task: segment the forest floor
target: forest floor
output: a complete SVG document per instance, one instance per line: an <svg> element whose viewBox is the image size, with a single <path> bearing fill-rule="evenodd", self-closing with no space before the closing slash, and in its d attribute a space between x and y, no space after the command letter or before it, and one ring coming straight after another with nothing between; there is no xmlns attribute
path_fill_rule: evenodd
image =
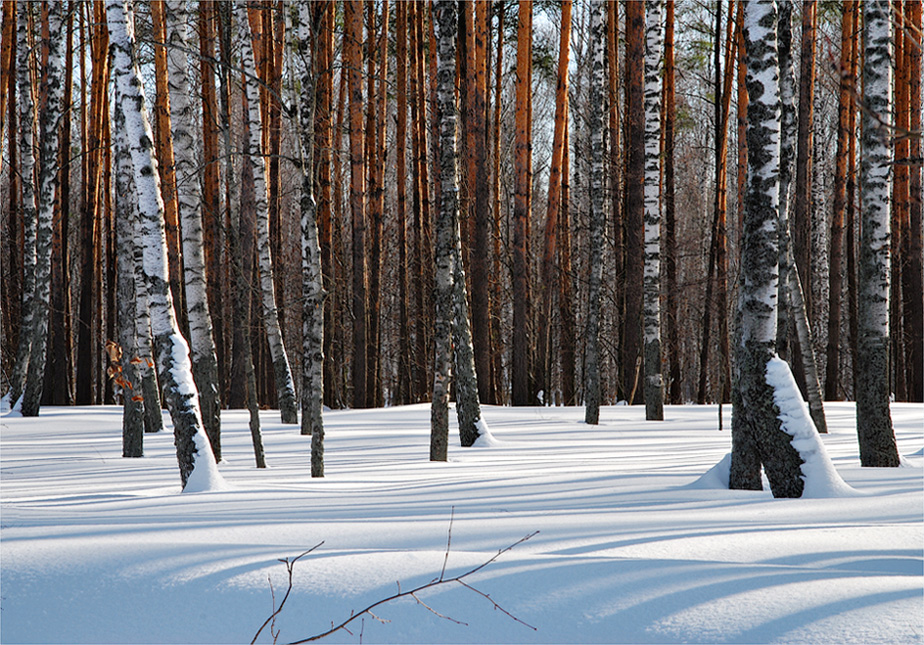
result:
<svg viewBox="0 0 924 645"><path fill-rule="evenodd" d="M309 637L386 596L435 579L463 574L535 532L464 581L491 599L456 583L419 593L420 602L408 597L379 607L325 642L381 643L923 643L924 632L924 405L893 404L892 413L904 468L867 470L859 466L853 403L826 404L830 433L822 439L838 473L854 490L845 496L777 501L767 492L726 491L713 469L730 450L730 406L724 406L724 432L717 428L717 406L667 406L664 422L645 422L643 407L605 407L598 427L583 424L583 408L484 408L493 439L473 448L459 448L453 413L449 462L428 462L429 405L326 413L326 478L310 478L310 439L279 423L275 410L261 413L268 469L256 470L245 411L223 411L223 490L181 494L171 431L145 436L145 458L121 459L121 408L43 408L40 418L3 417L0 447L0 641L7 643L247 643L286 593L286 566L279 562L324 543L294 565L294 588L275 624L281 643ZM268 627L257 642L274 642Z"/></svg>

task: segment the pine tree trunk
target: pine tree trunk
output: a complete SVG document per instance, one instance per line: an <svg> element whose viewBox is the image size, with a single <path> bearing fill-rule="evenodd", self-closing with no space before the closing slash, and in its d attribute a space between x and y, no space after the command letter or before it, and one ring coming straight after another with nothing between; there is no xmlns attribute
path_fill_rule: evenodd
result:
<svg viewBox="0 0 924 645"><path fill-rule="evenodd" d="M569 126L566 120L563 141L561 207L559 222L559 255L558 278L559 301L561 325L560 338L562 397L564 405L576 405L575 378L576 357L575 346L575 321L573 303L571 250L570 183L570 161Z"/></svg>
<svg viewBox="0 0 924 645"><path fill-rule="evenodd" d="M347 67L349 90L349 127L351 176L350 201L352 214L353 276L353 362L352 366L353 406L359 408L365 407L367 398L366 392L367 350L367 273L365 247L365 175L362 110L364 105L362 90L362 3L357 0L348 0L344 6L344 63Z"/></svg>
<svg viewBox="0 0 924 645"><path fill-rule="evenodd" d="M675 405L682 403L681 349L679 335L679 311L680 307L677 278L677 255L674 160L674 128L676 113L675 99L674 32L674 0L666 0L664 74L664 190L664 250L667 312L664 319L669 368L668 385L668 402Z"/></svg>
<svg viewBox="0 0 924 645"><path fill-rule="evenodd" d="M625 290L625 324L622 342L622 365L623 387L628 403L633 405L642 357L641 326L643 315L644 246L644 184L645 156L644 146L645 126L644 94L645 28L645 5L641 2L628 2L626 6L626 104L627 122L625 139L627 150L626 174L625 247L626 251Z"/></svg>
<svg viewBox="0 0 924 645"><path fill-rule="evenodd" d="M660 248L661 244L660 229L661 218L660 205L661 170L660 165L661 61L662 51L661 0L646 0L645 118L645 217L644 320L645 339L644 348L645 392L646 420L663 420L663 395L660 306Z"/></svg>
<svg viewBox="0 0 924 645"><path fill-rule="evenodd" d="M192 377L187 344L180 333L175 314L169 283L164 213L153 150L153 135L148 122L141 77L134 55L134 28L131 14L122 0L110 0L107 4L107 20L110 31L114 78L119 87L120 100L114 109L124 112L125 128L117 132L131 151L141 228L140 242L145 248L143 263L144 278L148 290L149 306L159 374L174 426L175 442L182 484L185 489L194 476L196 489L219 478L209 443L203 429L195 384Z"/></svg>
<svg viewBox="0 0 924 645"><path fill-rule="evenodd" d="M217 461L221 461L220 424L221 407L216 349L213 336L207 290L202 211L202 196L199 181L194 107L190 101L191 85L187 77L187 28L188 16L185 0L167 0L165 8L168 48L168 68L172 132L175 148L178 207L182 230L185 290L190 333L190 346L193 374L199 394L204 426Z"/></svg>
<svg viewBox="0 0 924 645"><path fill-rule="evenodd" d="M590 245L588 305L585 338L584 395L585 409L585 423L596 425L599 421L599 410L601 403L600 362L599 340L601 313L601 294L603 270L603 252L605 221L603 170L603 114L605 107L604 93L606 80L604 63L605 49L605 2L598 1L591 4L590 35L592 69L590 99L591 112L589 126L591 145L591 170L590 193L591 199L589 241Z"/></svg>
<svg viewBox="0 0 924 645"><path fill-rule="evenodd" d="M260 289L265 330L271 354L278 401L282 424L298 424L294 383L279 324L273 277L273 262L270 250L269 215L267 201L266 160L261 151L262 127L259 90L254 80L256 68L246 4L239 4L237 8L238 43L240 48L243 68L248 77L244 82L248 108L245 117L249 122L249 136L243 143L244 164L250 164L254 179L254 197Z"/></svg>
<svg viewBox="0 0 924 645"><path fill-rule="evenodd" d="M888 143L889 131L880 119L888 121L891 110L892 79L890 46L891 32L889 3L885 0L870 0L863 4L863 38L864 42L862 135L860 160L861 220L858 298L858 349L856 369L857 425L862 466L899 466L899 460L890 413L889 364L889 316L891 156Z"/></svg>
<svg viewBox="0 0 924 645"><path fill-rule="evenodd" d="M531 28L532 0L519 0L519 7L517 52L515 157L514 222L512 269L511 277L513 294L513 325L511 379L512 390L511 401L513 405L529 405L533 403L530 391L530 360L531 342L529 313L530 307L529 246L531 207L531 114L530 110L532 34Z"/></svg>
<svg viewBox="0 0 924 645"><path fill-rule="evenodd" d="M813 310L811 295L812 273L812 260L811 256L813 228L811 203L812 189L812 162L814 123L815 65L815 39L817 7L817 0L805 0L802 4L802 19L798 119L798 135L796 147L795 183L792 198L792 216L789 223L793 231L793 249L804 294L808 294L806 301L806 316Z"/></svg>
<svg viewBox="0 0 924 645"><path fill-rule="evenodd" d="M398 304L399 308L398 371L397 387L395 402L400 405L410 403L411 399L412 367L411 369L408 276L407 201L407 75L408 53L407 41L408 33L408 5L404 2L396 2L396 102L397 106L396 135L396 216L398 255Z"/></svg>
<svg viewBox="0 0 924 645"><path fill-rule="evenodd" d="M924 229L922 225L922 212L924 208L922 201L922 173L924 166L921 162L922 154L921 137L915 137L910 140L909 158L918 160L917 164L911 166L909 181L910 202L908 218L910 229L908 257L905 317L912 326L918 321L924 320ZM909 88L909 130L921 133L922 27L922 0L912 0L906 3L906 12L910 29L906 32L912 43L908 48L909 62L908 66ZM909 397L912 402L924 402L924 335L917 326L917 332L911 335L909 353L910 372L909 377Z"/></svg>
<svg viewBox="0 0 924 645"><path fill-rule="evenodd" d="M765 469L774 497L801 497L804 485L800 470L802 461L789 436L782 428L774 398L774 391L767 381L767 365L774 356L777 324L778 256L777 230L779 215L780 159L780 95L776 5L767 3L750 3L745 8L744 36L747 50L747 86L749 97L748 122L749 180L745 205L739 300L739 321L736 342L735 385L733 389L733 446L730 479L730 489L760 489L760 465Z"/></svg>
<svg viewBox="0 0 924 645"><path fill-rule="evenodd" d="M48 33L52 35L46 42L47 61L41 68L39 76L41 80L39 95L44 97L45 102L39 118L39 166L36 217L34 297L32 301L33 315L31 326L31 345L27 371L22 393L21 410L23 416L38 416L43 392L50 311L51 265L55 191L57 190L59 123L63 113L64 54L61 41L56 35L63 33L65 8L61 3L55 3L48 8Z"/></svg>
<svg viewBox="0 0 924 645"><path fill-rule="evenodd" d="M434 373L431 417L430 461L446 461L448 457L448 405L453 359L452 341L453 319L453 295L455 250L453 226L458 227L458 189L456 147L456 108L455 101L457 6L453 0L439 0L434 8L439 27L438 114L440 126L440 206L434 226L435 250L434 294Z"/></svg>
<svg viewBox="0 0 924 645"><path fill-rule="evenodd" d="M324 477L324 430L322 414L324 385L323 377L324 351L324 294L321 256L317 220L317 207L314 195L314 176L315 107L317 79L316 61L313 57L311 45L318 42L320 22L313 19L313 11L309 3L302 3L299 7L298 22L291 31L293 38L291 46L301 89L298 108L302 179L302 189L300 201L302 236L303 355L302 362L302 416L301 435L312 435L311 462L311 477Z"/></svg>

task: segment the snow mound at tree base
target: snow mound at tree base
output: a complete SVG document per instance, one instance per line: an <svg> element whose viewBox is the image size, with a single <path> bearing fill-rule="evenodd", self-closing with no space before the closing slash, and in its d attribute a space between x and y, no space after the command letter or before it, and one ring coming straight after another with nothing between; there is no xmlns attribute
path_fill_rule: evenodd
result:
<svg viewBox="0 0 924 645"><path fill-rule="evenodd" d="M780 412L778 417L782 425L782 430L793 437L792 444L799 454L803 461L801 469L805 486L802 498L823 498L857 496L862 494L844 482L836 470L812 421L808 408L794 379L789 366L785 361L776 356L767 363L766 381L774 390L774 400Z"/></svg>

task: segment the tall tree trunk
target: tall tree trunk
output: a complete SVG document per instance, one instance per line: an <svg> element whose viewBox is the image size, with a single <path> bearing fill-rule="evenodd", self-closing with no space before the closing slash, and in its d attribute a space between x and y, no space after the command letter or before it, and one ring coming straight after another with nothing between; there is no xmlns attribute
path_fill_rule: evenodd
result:
<svg viewBox="0 0 924 645"><path fill-rule="evenodd" d="M912 327L915 321L924 320L924 238L922 223L923 197L922 186L922 145L920 137L911 137L910 142L909 158L917 160L915 165L910 166L909 188L910 198L908 220L910 227L907 251L908 264L906 273L907 281L904 287L906 297L905 318ZM922 0L910 0L906 5L908 28L905 36L911 41L907 49L909 59L908 66L909 90L909 131L921 133L922 25ZM911 334L909 352L909 400L916 402L924 402L924 334L919 332Z"/></svg>
<svg viewBox="0 0 924 645"><path fill-rule="evenodd" d="M889 362L890 193L891 157L888 143L889 131L880 119L888 120L891 109L892 80L890 43L891 27L889 4L886 0L870 0L863 4L863 101L860 176L861 204L860 251L858 297L858 362L855 367L857 372L857 419L861 464L865 466L899 466L899 460L890 413Z"/></svg>
<svg viewBox="0 0 924 645"><path fill-rule="evenodd" d="M319 188L318 205L319 230L324 294L324 403L330 407L334 407L336 398L334 384L338 367L333 352L336 323L338 312L334 283L333 240L332 165L332 107L333 85L333 43L335 2L323 3L321 25L319 35L318 66L318 91L316 103L316 162Z"/></svg>
<svg viewBox="0 0 924 645"><path fill-rule="evenodd" d="M435 241L434 304L434 378L431 411L430 461L444 461L448 460L448 408L453 357L452 348L454 261L454 226L458 227L458 189L456 150L456 129L455 82L457 23L457 7L454 0L438 0L435 13L439 24L439 83L438 87L441 155L440 160L441 193L438 217L434 225Z"/></svg>
<svg viewBox="0 0 924 645"><path fill-rule="evenodd" d="M174 142L172 137L170 97L167 61L168 55L165 10L165 0L152 0L150 5L154 45L155 81L156 101L153 107L155 143L163 199L164 203L171 291L174 295L177 316L182 330L188 329L186 314L185 293L183 287L182 237L180 229L177 179Z"/></svg>
<svg viewBox="0 0 924 645"><path fill-rule="evenodd" d="M626 252L625 291L625 324L622 346L623 391L629 404L633 404L642 360L641 325L642 320L644 268L644 183L645 153L644 149L645 121L644 115L645 5L641 2L628 2L626 6L626 100L627 128L625 140L627 149L625 243Z"/></svg>
<svg viewBox="0 0 924 645"><path fill-rule="evenodd" d="M490 202L491 194L488 169L487 106L487 49L490 36L488 12L491 3L481 2L475 4L475 72L472 133L474 141L474 149L469 152L474 154L475 174L468 179L475 182L469 188L474 194L474 229L471 244L471 269L472 333L476 371L479 375L478 384L480 401L489 404L496 404L492 359L492 325L490 305L491 223ZM564 3L570 5L570 0Z"/></svg>
<svg viewBox="0 0 924 645"><path fill-rule="evenodd" d="M599 410L601 403L599 332L601 316L601 294L603 271L603 251L605 224L603 150L603 114L605 107L604 93L606 80L604 62L605 58L605 4L599 1L591 4L590 35L592 70L590 100L591 111L590 115L591 167L590 192L591 199L589 241L590 247L588 305L585 338L584 394L585 410L585 423L595 425L599 423Z"/></svg>
<svg viewBox="0 0 924 645"><path fill-rule="evenodd" d="M561 327L560 338L562 397L564 405L576 405L575 378L576 357L575 352L575 321L573 303L571 249L570 184L570 159L569 126L566 120L563 136L561 207L559 222L559 253L558 280Z"/></svg>
<svg viewBox="0 0 924 645"><path fill-rule="evenodd" d="M812 275L811 268L812 230L813 226L811 202L812 188L812 162L814 123L815 53L817 0L805 0L802 4L802 19L797 143L795 165L795 183L792 198L793 209L789 224L793 230L794 253L804 294L808 294L806 309L807 314L812 311L811 292Z"/></svg>
<svg viewBox="0 0 924 645"><path fill-rule="evenodd" d="M504 6L502 2L494 5L498 20L497 37L497 53L495 63L493 119L494 129L492 141L492 159L493 175L492 179L493 213L493 254L492 311L493 370L494 400L499 404L506 400L503 366L503 348L506 343L501 343L502 297L501 258L501 158L500 153L501 131L501 110L503 86L504 44Z"/></svg>
<svg viewBox="0 0 924 645"><path fill-rule="evenodd" d="M668 403L677 405L682 403L681 349L679 335L679 296L677 280L677 252L674 161L674 128L676 113L675 99L674 34L674 0L667 0L666 5L664 55L664 87L663 91L664 111L664 144L663 149L664 161L664 249L666 292L666 308L664 322L667 343L666 347L669 367L668 382Z"/></svg>
<svg viewBox="0 0 924 645"><path fill-rule="evenodd" d="M515 160L514 223L512 270L511 276L513 292L513 327L511 381L512 388L511 401L513 405L529 405L533 403L530 390L530 357L531 345L530 322L529 243L531 208L531 114L530 110L532 37L532 0L519 0L517 55Z"/></svg>
<svg viewBox="0 0 924 645"><path fill-rule="evenodd" d="M344 37L344 62L347 67L349 88L350 154L351 177L350 200L352 215L353 273L353 362L352 366L353 406L359 408L366 407L367 335L367 273L365 247L365 174L362 112L363 106L362 81L362 3L357 0L347 0L344 9L345 32Z"/></svg>
<svg viewBox="0 0 924 645"><path fill-rule="evenodd" d="M612 244L615 268L615 279L612 286L615 303L615 332L619 338L624 338L625 318L625 265L626 251L624 242L625 228L624 200L626 196L624 188L625 163L626 157L623 150L622 124L619 107L619 2L606 2L607 20L606 34L607 46L607 59L609 152L607 156L609 165L607 170L610 194L610 213L612 220ZM628 393L622 394L622 388L620 346L618 341L615 345L615 374L617 399L621 396L628 398Z"/></svg>
<svg viewBox="0 0 924 645"><path fill-rule="evenodd" d="M396 215L398 254L398 304L399 308L398 333L398 370L397 389L395 400L396 404L405 404L411 401L412 366L410 351L410 335L408 277L407 200L407 74L408 52L407 42L408 30L408 4L400 1L396 3L396 99L397 108L396 133Z"/></svg>
<svg viewBox="0 0 924 645"><path fill-rule="evenodd" d="M186 0L168 0L165 6L168 52L167 62L169 82L172 136L176 149L177 196L183 241L184 279L190 333L189 337L193 374L199 394L204 426L217 461L221 461L220 426L221 401L219 389L218 366L208 299L202 211L202 196L198 172L199 162L196 158L195 118L194 107L190 100L192 86L187 77L187 24L189 17L186 7Z"/></svg>
<svg viewBox="0 0 924 645"><path fill-rule="evenodd" d="M133 198L135 194L131 154L122 137L116 137L115 164L116 208L115 215L118 269L117 276L118 337L120 346L121 364L115 380L120 383L123 392L122 445L122 456L128 458L143 457L144 416L145 406L159 403L159 398L146 403L143 393L142 375L146 365L139 350L136 320L139 302L137 298L135 262L137 211ZM116 109L113 118L117 132L124 127L125 113Z"/></svg>
<svg viewBox="0 0 924 645"><path fill-rule="evenodd" d="M124 113L125 127L117 132L131 152L141 227L140 243L146 247L143 270L148 293L159 375L173 422L182 487L202 490L221 480L203 429L196 390L192 377L187 344L180 333L174 312L172 296L169 285L164 212L153 149L153 135L148 122L141 76L135 59L133 22L130 10L121 0L109 0L106 7L113 59L113 75L118 86L119 100L114 108Z"/></svg>
<svg viewBox="0 0 924 645"><path fill-rule="evenodd" d="M660 307L660 256L661 238L660 234L661 214L660 196L661 180L660 148L661 76L662 37L661 30L661 0L646 0L645 119L645 233L644 302L644 369L645 373L644 394L647 420L663 420L663 394Z"/></svg>
<svg viewBox="0 0 924 645"><path fill-rule="evenodd" d="M64 85L64 53L57 35L63 33L65 8L61 2L48 7L46 37L47 61L41 66L39 95L44 97L44 106L39 119L39 165L35 236L35 289L32 301L33 313L30 355L22 393L21 410L23 416L38 416L42 397L47 352L50 299L54 200L58 176L58 156L59 123L65 108L63 104Z"/></svg>
<svg viewBox="0 0 924 645"><path fill-rule="evenodd" d="M246 5L237 5L238 37L243 68L247 77L243 80L247 101L247 110L245 117L249 122L249 135L245 138L243 147L244 163L250 165L254 178L254 198L260 289L265 330L272 360L278 403L282 422L288 424L298 423L294 383L279 324L273 278L273 261L271 256L267 198L266 171L266 160L260 148L262 133L259 90L254 80L256 67L251 41L251 34Z"/></svg>
<svg viewBox="0 0 924 645"><path fill-rule="evenodd" d="M739 302L739 319L736 342L735 386L733 390L733 445L730 481L730 488L760 489L760 465L764 466L774 497L801 497L804 485L800 470L802 459L792 444L792 437L783 430L774 398L774 389L767 381L767 367L775 352L777 317L777 271L778 257L777 228L779 216L780 154L779 140L780 98L776 6L768 3L748 3L745 8L744 34L748 57L747 86L749 97L748 124L749 177L745 206Z"/></svg>
<svg viewBox="0 0 924 645"><path fill-rule="evenodd" d="M25 4L20 7L17 28L17 52L16 73L18 85L19 139L18 144L20 161L19 165L22 196L21 202L23 227L22 296L20 328L10 394L10 402L14 407L22 395L25 385L32 353L35 317L37 205L35 187L35 147L36 139L34 131L36 115L35 91L31 74L33 45L29 42L31 4Z"/></svg>
<svg viewBox="0 0 924 645"><path fill-rule="evenodd" d="M559 225L559 214L561 210L562 160L565 141L564 137L569 108L568 99L571 22L572 0L565 0L562 4L557 83L556 88L553 142L549 176L548 201L546 216L540 287L542 298L539 320L537 363L537 371L540 376L540 387L545 393L544 402L548 404L552 401L551 360L552 296L557 286L555 279L556 259Z"/></svg>
<svg viewBox="0 0 924 645"><path fill-rule="evenodd" d="M302 364L302 417L301 434L312 436L311 460L311 477L324 477L324 429L322 415L324 384L323 380L324 346L324 316L323 311L324 293L321 254L318 231L313 172L314 159L316 86L318 76L317 63L311 46L318 44L322 11L315 12L310 3L299 4L298 23L292 31L293 40L291 45L301 88L298 108L302 179L302 189L300 201L302 236L303 355Z"/></svg>
<svg viewBox="0 0 924 645"><path fill-rule="evenodd" d="M838 109L837 144L835 160L834 194L830 238L830 259L829 313L827 335L825 389L824 398L828 400L838 400L842 398L840 359L844 258L844 235L847 189L847 162L849 134L849 116L856 86L851 54L856 28L854 6L844 6L841 27L841 51L838 71L840 79Z"/></svg>

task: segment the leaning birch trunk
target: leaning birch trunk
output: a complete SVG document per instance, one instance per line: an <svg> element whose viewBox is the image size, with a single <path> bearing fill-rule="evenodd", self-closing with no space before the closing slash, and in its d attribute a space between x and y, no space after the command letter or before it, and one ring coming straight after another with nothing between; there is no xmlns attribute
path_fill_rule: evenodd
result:
<svg viewBox="0 0 924 645"><path fill-rule="evenodd" d="M453 333L454 365L456 377L456 408L461 446L471 447L481 435L487 435L488 429L481 415L476 369L466 290L466 278L462 260L460 223L457 210L453 225Z"/></svg>
<svg viewBox="0 0 924 645"><path fill-rule="evenodd" d="M44 96L45 104L41 112L40 127L39 184L36 217L34 298L32 302L33 314L28 368L22 393L21 410L23 416L38 416L43 392L50 308L51 264L55 192L57 186L59 122L63 115L64 65L63 40L58 36L63 33L65 18L65 8L61 2L49 4L48 13L48 26L51 37L46 41L47 61L41 73L40 96Z"/></svg>
<svg viewBox="0 0 924 645"><path fill-rule="evenodd" d="M249 123L249 138L242 153L244 162L250 165L253 172L254 182L259 273L262 299L264 324L272 360L279 407L282 423L291 424L298 423L294 383L280 328L273 281L273 264L270 252L269 225L266 182L266 160L261 151L262 123L260 111L260 99L248 13L247 2L236 3L238 46L245 77L243 82L247 100L248 110L244 117Z"/></svg>
<svg viewBox="0 0 924 645"><path fill-rule="evenodd" d="M150 316L148 302L148 292L143 269L144 247L136 242L133 246L133 276L135 284L135 336L137 344L137 356L143 360L137 366L141 382L141 394L144 398L144 428L146 433L155 433L163 430L163 421L161 397L155 368ZM141 236L141 223L136 211L133 218L133 232L136 239Z"/></svg>
<svg viewBox="0 0 924 645"><path fill-rule="evenodd" d="M453 227L458 220L458 186L457 179L455 86L457 19L457 5L451 0L438 0L434 9L438 27L438 52L437 101L440 137L440 205L433 231L435 252L434 295L434 378L431 411L431 432L430 461L446 461L448 454L448 402L453 359L452 346L454 259L454 238Z"/></svg>
<svg viewBox="0 0 924 645"><path fill-rule="evenodd" d="M778 25L779 37L780 82L782 115L781 132L779 251L779 291L778 324L776 342L778 352L792 364L798 357L805 379L806 391L811 417L818 433L827 433L811 330L808 321L802 285L794 256L790 219L792 196L791 190L794 173L797 131L794 94L795 86L792 50L792 16L793 2L785 0L779 4L780 10ZM783 354L789 348L789 331L795 331L799 353L799 357Z"/></svg>
<svg viewBox="0 0 924 645"><path fill-rule="evenodd" d="M598 425L601 398L599 344L599 330L601 315L601 294L603 267L603 251L605 219L604 198L603 118L606 75L604 66L605 44L605 3L601 0L595 0L591 6L590 38L592 50L592 80L590 94L590 116L591 166L590 194L591 200L589 237L590 251L589 301L587 316L585 346L585 372L584 377L585 423Z"/></svg>
<svg viewBox="0 0 924 645"><path fill-rule="evenodd" d="M29 367L33 335L36 251L36 224L37 220L35 186L35 139L33 128L35 117L35 103L30 69L33 49L28 42L29 32L28 15L31 10L31 3L25 3L19 6L17 33L17 99L20 125L19 138L21 200L24 245L23 256L22 317L11 389L10 404L15 408L22 394Z"/></svg>
<svg viewBox="0 0 924 645"><path fill-rule="evenodd" d="M123 138L117 137L115 142L114 163L116 209L115 216L117 268L117 317L118 337L122 352L120 380L123 393L122 437L123 441L122 456L126 458L143 457L144 411L146 403L142 394L141 372L136 329L137 301L134 257L136 212L133 197L135 193L131 156ZM124 130L124 112L115 109L112 118L113 129L117 132ZM120 105L117 93L113 98L113 105Z"/></svg>
<svg viewBox="0 0 924 645"><path fill-rule="evenodd" d="M644 213L645 241L644 286L644 395L647 420L663 420L663 394L660 309L660 190L661 178L660 165L661 59L662 55L661 0L646 0L645 114L645 162Z"/></svg>
<svg viewBox="0 0 924 645"><path fill-rule="evenodd" d="M869 0L863 4L864 65L863 70L863 105L861 128L860 179L861 207L858 313L858 341L856 373L857 425L861 465L875 467L892 467L900 465L890 413L889 358L890 340L889 336L891 179L890 131L886 123L891 117L892 74L890 49L891 31L889 2L885 0Z"/></svg>
<svg viewBox="0 0 924 645"><path fill-rule="evenodd" d="M187 72L187 30L188 14L185 0L169 0L165 5L165 17L167 32L167 61L170 102L170 119L174 146L177 195L182 234L185 291L189 326L192 367L194 378L199 394L204 426L216 460L221 461L220 426L220 400L217 356L206 292L206 276L201 209L201 192L198 171L196 136L196 113L190 100L191 86Z"/></svg>
<svg viewBox="0 0 924 645"><path fill-rule="evenodd" d="M314 153L316 90L317 77L315 70L316 62L311 54L310 44L317 41L319 24L312 20L312 5L306 1L298 5L298 24L288 31L294 36L291 44L293 59L301 85L301 93L298 104L299 116L299 137L301 149L302 189L300 200L302 236L302 265L303 329L302 388L301 405L302 409L301 434L311 436L311 477L324 477L324 431L322 413L324 384L323 377L324 317L323 313L324 295L316 200L314 196Z"/></svg>
<svg viewBox="0 0 924 645"><path fill-rule="evenodd" d="M169 285L164 213L153 147L153 137L148 119L141 74L135 59L134 25L130 8L123 0L108 0L107 5L107 21L110 32L110 47L113 63L113 81L119 85L120 102L112 107L124 114L125 127L117 133L131 152L140 227L138 243L144 246L143 269L159 376L173 423L179 470L184 490L202 490L219 483L220 479L208 439L204 434L196 389L192 376L188 347L178 328Z"/></svg>
<svg viewBox="0 0 924 645"><path fill-rule="evenodd" d="M800 497L804 486L800 471L802 460L782 426L774 399L774 389L767 381L767 366L774 356L777 325L779 188L780 184L780 96L775 3L754 3L745 6L744 35L747 51L747 85L749 100L747 139L749 155L749 181L744 206L743 238L739 292L739 323L736 331L735 374L733 393L733 440L730 488L761 489L760 469L763 464L774 497Z"/></svg>

